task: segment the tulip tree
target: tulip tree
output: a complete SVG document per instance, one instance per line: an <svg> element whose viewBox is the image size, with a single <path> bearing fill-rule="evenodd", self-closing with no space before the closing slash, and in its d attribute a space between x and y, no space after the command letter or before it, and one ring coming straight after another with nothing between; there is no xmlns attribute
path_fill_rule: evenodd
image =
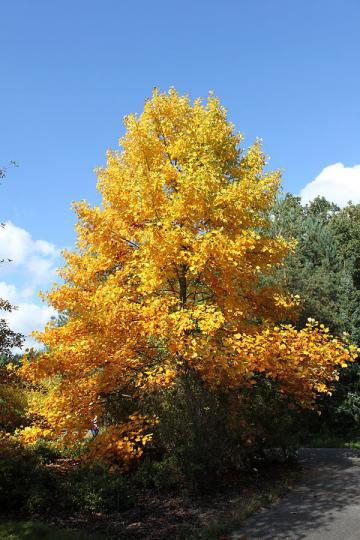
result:
<svg viewBox="0 0 360 540"><path fill-rule="evenodd" d="M301 331L281 322L290 320L298 301L297 297L288 297L269 279L294 246L281 237L270 234L270 213L279 191L280 173L267 171L265 158L259 140L245 152L241 147L242 136L235 131L218 99L211 94L205 104L199 99L193 102L171 89L167 94L154 91L140 116L132 115L125 118L126 133L120 141L121 150L108 152L106 168L98 170L98 188L102 197L102 206L92 207L84 201L74 205L78 216L76 250L64 254L66 262L60 274L64 281L45 296L55 310L68 314L64 325L49 325L37 338L45 347L45 352L25 362L24 373L38 383L53 381L45 394L35 399L33 405L41 421L23 434L29 440L41 434L55 438L65 433L61 440L82 438L95 414L101 418L105 397L118 391L138 405L121 422L103 427L93 444L93 453L126 462L142 454L142 448L151 438L151 424L157 420L140 415L138 404L152 392L161 392L192 371L211 389L239 389L255 383L258 373L275 380L283 393L292 395L303 405L311 406L317 392L327 392L339 366L344 366L355 357L355 351L346 347L325 328L311 322Z"/></svg>

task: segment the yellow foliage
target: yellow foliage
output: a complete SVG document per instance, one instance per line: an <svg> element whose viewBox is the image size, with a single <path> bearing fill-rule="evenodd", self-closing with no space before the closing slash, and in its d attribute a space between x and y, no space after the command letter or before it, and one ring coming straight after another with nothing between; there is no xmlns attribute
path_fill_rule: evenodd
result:
<svg viewBox="0 0 360 540"><path fill-rule="evenodd" d="M6 460L12 457L22 450L21 445L15 436L9 433L3 432L5 431L0 431L0 460Z"/></svg>
<svg viewBox="0 0 360 540"><path fill-rule="evenodd" d="M89 446L88 452L85 457L85 460L90 462L99 458L111 463L117 463L128 469L132 461L139 458L143 453L143 447L152 440L152 434L145 432L154 424L155 420L151 421L139 414L134 414L129 417L129 422L118 425L112 425L107 427L107 429L99 433Z"/></svg>
<svg viewBox="0 0 360 540"><path fill-rule="evenodd" d="M0 431L7 431L12 432L24 422L26 409L28 400L27 392L22 381L18 374L18 370L13 364L9 364L0 368Z"/></svg>
<svg viewBox="0 0 360 540"><path fill-rule="evenodd" d="M218 99L212 93L205 104L198 99L193 103L172 89L167 93L154 92L140 116L131 115L125 118L126 133L120 142L122 150L108 153L106 168L98 171L98 188L102 196L102 206L91 207L84 201L74 205L78 216L76 251L64 253L66 263L60 274L65 281L44 296L55 309L70 315L63 326L50 325L36 337L46 348L46 352L25 362L24 373L35 382L50 380L57 382L37 402L45 429L50 429L53 437L82 438L90 426L91 418L102 414L104 401L113 392L121 390L140 402L143 394L170 386L178 374L191 367L212 387L223 386L231 388L253 383L254 373L262 373L277 380L284 392L293 393L303 404L311 404L316 392L324 392L337 375L337 368L352 360L356 353L312 323L302 331L280 324L294 314L299 297L288 297L267 279L284 260L295 244L269 234L269 214L279 191L280 173L264 171L266 161L259 140L245 152L239 147L242 136L236 133ZM147 435L133 416L122 424L104 429L94 441L89 455L115 455L125 463L142 452L136 437L147 443Z"/></svg>

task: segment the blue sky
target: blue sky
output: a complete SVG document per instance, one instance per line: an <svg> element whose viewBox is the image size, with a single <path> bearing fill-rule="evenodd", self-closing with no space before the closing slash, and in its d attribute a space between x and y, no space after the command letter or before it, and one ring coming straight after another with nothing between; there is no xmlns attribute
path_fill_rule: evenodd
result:
<svg viewBox="0 0 360 540"><path fill-rule="evenodd" d="M103 164L106 148L115 148L123 130L122 119L125 114L139 111L154 85L165 91L170 85L193 97L204 96L213 89L228 109L231 118L249 145L257 135L263 139L265 151L271 156L271 164L284 170L284 188L309 198L321 190L335 199L349 192L349 198L360 201L360 147L360 40L360 2L356 0L262 0L184 1L176 3L168 1L75 0L5 0L0 3L1 30L0 34L1 96L0 119L0 165L15 159L20 167L8 169L8 177L1 189L1 219L12 223L12 229L3 233L0 249L5 256L11 242L14 263L1 271L2 291L19 304L36 305L35 292L40 287L46 288L54 276L53 267L61 263L56 250L74 243L74 216L70 208L71 201L85 198L92 202L98 201L93 168ZM36 324L34 310L26 328ZM19 313L12 322L18 324Z"/></svg>

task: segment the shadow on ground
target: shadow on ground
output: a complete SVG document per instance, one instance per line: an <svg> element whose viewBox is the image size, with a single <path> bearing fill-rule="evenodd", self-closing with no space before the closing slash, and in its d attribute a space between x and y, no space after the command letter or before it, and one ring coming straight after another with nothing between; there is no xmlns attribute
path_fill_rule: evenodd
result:
<svg viewBox="0 0 360 540"><path fill-rule="evenodd" d="M249 519L242 530L232 536L232 539L251 540L301 539L312 540L359 540L360 536L360 450L340 449L302 449L299 454L299 459L304 469L304 476L295 489L276 504L260 513L256 514Z"/></svg>

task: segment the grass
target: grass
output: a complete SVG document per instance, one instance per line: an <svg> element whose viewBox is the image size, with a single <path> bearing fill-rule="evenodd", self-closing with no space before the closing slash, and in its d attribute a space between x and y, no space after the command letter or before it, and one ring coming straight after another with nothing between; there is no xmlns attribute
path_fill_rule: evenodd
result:
<svg viewBox="0 0 360 540"><path fill-rule="evenodd" d="M0 522L0 536L1 540L100 540L104 536L92 535L81 532L75 532L69 531L44 524L45 523L30 521L7 521L5 522Z"/></svg>
<svg viewBox="0 0 360 540"><path fill-rule="evenodd" d="M360 439L357 437L344 437L328 434L321 434L312 437L305 446L316 448L339 448L360 449Z"/></svg>

